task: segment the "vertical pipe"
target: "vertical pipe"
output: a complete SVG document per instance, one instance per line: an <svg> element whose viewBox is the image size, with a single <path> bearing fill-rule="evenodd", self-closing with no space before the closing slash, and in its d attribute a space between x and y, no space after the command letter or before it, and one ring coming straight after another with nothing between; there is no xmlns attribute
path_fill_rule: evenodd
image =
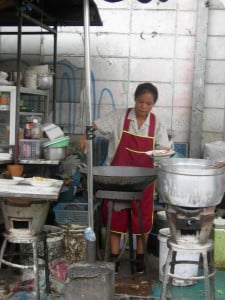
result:
<svg viewBox="0 0 225 300"><path fill-rule="evenodd" d="M16 90L16 107L15 126L15 140L14 159L14 163L18 163L19 155L19 138L18 134L19 130L20 119L19 113L20 115L20 74L19 76L21 69L21 49L22 29L22 14L20 9L17 11L19 12L18 21L18 26L17 45L17 80L16 85L17 83Z"/></svg>
<svg viewBox="0 0 225 300"><path fill-rule="evenodd" d="M56 26L55 24L54 29L56 32L53 36L54 40L53 64L54 73L53 76L53 94L52 111L52 120L54 124L56 121L56 81L57 65L57 24Z"/></svg>
<svg viewBox="0 0 225 300"><path fill-rule="evenodd" d="M92 123L92 112L91 89L91 79L90 56L90 34L89 30L90 26L90 6L89 0L84 0L84 40L85 62L85 95L87 106L88 115L87 138L87 164L88 172L87 177L88 199L88 223L90 228L94 231L93 210L93 153L93 146L92 142L93 136L91 133ZM95 254L93 252L87 251L88 255L87 256L87 262L94 262L95 258ZM90 241L87 241L87 247L94 248L90 246ZM95 241L91 243L95 246Z"/></svg>

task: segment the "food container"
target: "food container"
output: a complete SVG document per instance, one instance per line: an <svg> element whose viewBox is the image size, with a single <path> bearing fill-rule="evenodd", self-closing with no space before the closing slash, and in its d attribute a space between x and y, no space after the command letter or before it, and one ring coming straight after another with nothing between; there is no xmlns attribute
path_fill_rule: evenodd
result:
<svg viewBox="0 0 225 300"><path fill-rule="evenodd" d="M37 73L36 73L33 71L27 71L26 70L25 75L24 81L25 87L33 89L37 89Z"/></svg>
<svg viewBox="0 0 225 300"><path fill-rule="evenodd" d="M53 124L49 123L51 124L45 123L47 124L42 125L42 129L46 134L50 140L55 140L55 139L64 137L64 134L60 127L56 126L58 125Z"/></svg>
<svg viewBox="0 0 225 300"><path fill-rule="evenodd" d="M67 154L67 147L58 147L54 148L50 147L46 147L45 149L44 147L44 155L45 159L50 160L60 160L65 158Z"/></svg>
<svg viewBox="0 0 225 300"><path fill-rule="evenodd" d="M53 84L53 75L51 74L39 74L38 77L38 88L43 90L47 90L51 88Z"/></svg>

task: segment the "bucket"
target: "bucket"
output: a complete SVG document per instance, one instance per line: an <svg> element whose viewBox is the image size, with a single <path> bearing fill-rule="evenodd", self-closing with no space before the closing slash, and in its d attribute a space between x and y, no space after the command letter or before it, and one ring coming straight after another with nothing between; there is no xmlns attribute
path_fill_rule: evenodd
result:
<svg viewBox="0 0 225 300"><path fill-rule="evenodd" d="M65 300L82 300L86 299L97 300L102 299L106 300L110 300L114 299L115 286L114 265L113 263L105 262L100 262L96 262L91 264L84 262L77 263L70 266L68 270L68 278L65 285Z"/></svg>
<svg viewBox="0 0 225 300"><path fill-rule="evenodd" d="M25 87L33 89L37 89L37 73L36 73L33 71L27 71L26 70L25 75L24 81Z"/></svg>
<svg viewBox="0 0 225 300"><path fill-rule="evenodd" d="M164 228L159 230L159 236L158 234L159 244L159 280L163 282L163 269L166 262L167 257L169 249L168 249L167 245L167 241L170 236L170 232L169 228ZM175 274L182 277L194 277L198 275L198 264L177 264L175 267L174 274ZM195 261L199 262L199 254L190 253L179 251L177 253L176 259L178 260ZM192 285L196 283L196 280L185 280L173 278L172 284L176 286L187 286Z"/></svg>
<svg viewBox="0 0 225 300"><path fill-rule="evenodd" d="M44 225L43 230L46 232L47 236L46 238L48 251L48 260L50 266L54 260L57 259L61 259L63 255L63 231L60 227L49 225ZM33 263L33 254L32 245L30 244L21 243L20 246L20 252L25 255L21 255L21 263L25 265L32 265ZM40 281L44 283L45 279L44 262L43 258L39 258L44 256L44 251L43 242L39 241L37 246L38 250L38 255L39 273ZM29 279L34 278L34 273L32 268L26 268L22 270L22 280L24 281Z"/></svg>
<svg viewBox="0 0 225 300"><path fill-rule="evenodd" d="M63 254L63 231L60 227L49 225L44 225L43 230L46 232L47 236L47 240L46 238L47 243L48 253L48 260L50 264L54 259L62 258ZM28 263L28 264L33 262L32 245L30 244L25 244L21 243L20 245L20 249L22 253L27 253L28 255L28 260L25 258L22 259L24 264ZM43 257L44 253L43 242L39 240L38 245L38 255Z"/></svg>
<svg viewBox="0 0 225 300"><path fill-rule="evenodd" d="M86 260L86 242L84 238L84 231L86 227L84 226L74 224L71 224L67 225L63 225L59 226L63 229L64 235L65 253L65 257L68 262L72 264L73 263L80 262Z"/></svg>
<svg viewBox="0 0 225 300"><path fill-rule="evenodd" d="M165 210L161 211L158 211L156 214L156 228L159 233L159 230L163 228L167 228L168 226L168 224L166 212Z"/></svg>
<svg viewBox="0 0 225 300"><path fill-rule="evenodd" d="M168 224L166 212L165 210L162 211L158 211L155 216L155 221L151 232L150 232L147 244L147 248L148 252L158 257L159 255L159 245L158 234L160 229L169 227L168 226Z"/></svg>
<svg viewBox="0 0 225 300"><path fill-rule="evenodd" d="M215 268L220 269L225 269L225 254L224 250L225 240L225 219L221 218L216 218L214 221L214 264Z"/></svg>

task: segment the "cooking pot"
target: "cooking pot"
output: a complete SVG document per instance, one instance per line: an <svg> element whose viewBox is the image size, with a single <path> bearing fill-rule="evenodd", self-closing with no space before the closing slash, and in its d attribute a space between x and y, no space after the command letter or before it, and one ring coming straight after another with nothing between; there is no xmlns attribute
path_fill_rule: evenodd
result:
<svg viewBox="0 0 225 300"><path fill-rule="evenodd" d="M55 148L51 147L48 147L44 148L44 155L45 159L50 160L61 160L65 158L67 154L67 147L59 147Z"/></svg>
<svg viewBox="0 0 225 300"><path fill-rule="evenodd" d="M219 168L217 169L213 167L218 163L210 160L186 158L180 158L174 159L170 158L161 160L158 171L158 188L160 199L166 203L173 205L187 207L206 207L218 205L221 201L225 190L225 182L224 177L225 167Z"/></svg>
<svg viewBox="0 0 225 300"><path fill-rule="evenodd" d="M157 175L157 169L152 168L148 168L127 166L93 166L93 181L95 184L95 188L98 189L116 191L141 191L145 189L148 185L156 179ZM83 168L79 171L82 173L87 173L87 168Z"/></svg>
<svg viewBox="0 0 225 300"><path fill-rule="evenodd" d="M39 89L46 90L50 89L52 87L53 83L53 75L51 74L39 74L38 77L38 84L37 84Z"/></svg>

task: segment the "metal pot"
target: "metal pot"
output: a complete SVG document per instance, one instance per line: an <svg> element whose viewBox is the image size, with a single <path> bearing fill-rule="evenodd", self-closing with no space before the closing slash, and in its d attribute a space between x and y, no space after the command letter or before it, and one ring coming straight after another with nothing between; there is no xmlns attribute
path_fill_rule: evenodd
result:
<svg viewBox="0 0 225 300"><path fill-rule="evenodd" d="M221 202L225 190L224 177L225 167L217 169L214 168L217 162L208 160L200 159L182 158L174 159L165 159L160 162L158 173L158 189L161 200L168 204L186 207L207 207L217 205Z"/></svg>
<svg viewBox="0 0 225 300"><path fill-rule="evenodd" d="M47 147L45 148L44 149L44 155L45 159L50 160L60 160L65 158L67 154L67 147Z"/></svg>
<svg viewBox="0 0 225 300"><path fill-rule="evenodd" d="M153 168L134 167L128 166L94 166L93 169L93 180L97 189L117 191L141 191L146 188L149 184L155 180L157 176L157 170ZM87 168L80 169L81 173L87 173Z"/></svg>

